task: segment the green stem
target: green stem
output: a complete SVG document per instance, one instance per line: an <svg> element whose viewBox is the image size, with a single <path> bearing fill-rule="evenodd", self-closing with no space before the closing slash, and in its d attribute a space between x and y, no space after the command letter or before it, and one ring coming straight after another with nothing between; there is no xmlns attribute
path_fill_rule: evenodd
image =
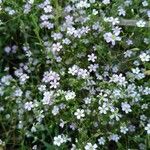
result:
<svg viewBox="0 0 150 150"><path fill-rule="evenodd" d="M59 20L61 16L62 10L61 6L59 4L58 0L54 0L55 10L55 21L56 31L59 31Z"/></svg>

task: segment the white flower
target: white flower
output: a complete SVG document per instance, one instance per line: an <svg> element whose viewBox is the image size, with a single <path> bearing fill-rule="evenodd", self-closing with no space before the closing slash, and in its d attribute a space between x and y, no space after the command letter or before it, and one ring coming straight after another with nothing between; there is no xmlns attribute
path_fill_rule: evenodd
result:
<svg viewBox="0 0 150 150"><path fill-rule="evenodd" d="M10 85L11 80L13 79L11 75L6 75L2 77L1 77L0 81L2 81L0 82L6 85Z"/></svg>
<svg viewBox="0 0 150 150"><path fill-rule="evenodd" d="M121 41L121 37L120 37L117 35L110 33L112 32L108 32L103 35L103 36L107 43L112 43L112 45L115 45L116 41Z"/></svg>
<svg viewBox="0 0 150 150"><path fill-rule="evenodd" d="M98 107L100 115L101 114L107 114L107 112L109 109L107 104L105 102L103 105Z"/></svg>
<svg viewBox="0 0 150 150"><path fill-rule="evenodd" d="M29 101L31 102L27 102L24 104L24 108L29 111L34 107L33 102Z"/></svg>
<svg viewBox="0 0 150 150"><path fill-rule="evenodd" d="M73 143L72 146L70 150L77 150L76 147L75 143L74 145Z"/></svg>
<svg viewBox="0 0 150 150"><path fill-rule="evenodd" d="M120 23L119 18L115 18L111 17L111 21L112 25L115 25Z"/></svg>
<svg viewBox="0 0 150 150"><path fill-rule="evenodd" d="M60 33L54 33L50 36L53 37L54 40L58 40L62 39L63 35Z"/></svg>
<svg viewBox="0 0 150 150"><path fill-rule="evenodd" d="M4 50L6 53L10 53L11 51L11 47L8 46L4 48Z"/></svg>
<svg viewBox="0 0 150 150"><path fill-rule="evenodd" d="M56 53L55 52L57 51L58 52L63 48L61 44L62 43L57 42L59 43L54 43L52 46L52 52Z"/></svg>
<svg viewBox="0 0 150 150"><path fill-rule="evenodd" d="M58 75L57 73L50 70L51 71L47 71L44 73L42 81L46 83L50 83L51 85L51 81L59 81L60 79L59 73ZM52 84L53 84L53 83L52 82Z"/></svg>
<svg viewBox="0 0 150 150"><path fill-rule="evenodd" d="M52 6L48 5L44 7L44 12L47 13L53 12L52 11Z"/></svg>
<svg viewBox="0 0 150 150"><path fill-rule="evenodd" d="M139 66L140 65L139 61L135 60L137 61L135 61L132 63L136 66Z"/></svg>
<svg viewBox="0 0 150 150"><path fill-rule="evenodd" d="M44 21L40 24L41 28L46 28L50 29L54 28L54 24L49 22L50 21Z"/></svg>
<svg viewBox="0 0 150 150"><path fill-rule="evenodd" d="M95 54L92 53L91 55L88 55L88 61L96 62L94 61L97 59L97 55L96 57Z"/></svg>
<svg viewBox="0 0 150 150"><path fill-rule="evenodd" d="M17 12L14 10L9 10L8 13L9 15L13 15Z"/></svg>
<svg viewBox="0 0 150 150"><path fill-rule="evenodd" d="M135 132L135 126L133 125L129 125L128 129L129 129L130 132Z"/></svg>
<svg viewBox="0 0 150 150"><path fill-rule="evenodd" d="M125 16L126 14L126 12L123 7L119 7L118 10L120 16Z"/></svg>
<svg viewBox="0 0 150 150"><path fill-rule="evenodd" d="M91 71L96 72L97 68L99 67L98 64L90 64L92 65L88 66L89 72L93 72Z"/></svg>
<svg viewBox="0 0 150 150"><path fill-rule="evenodd" d="M121 103L122 111L124 111L126 114L132 111L131 108L131 106L126 102L122 103L124 102Z"/></svg>
<svg viewBox="0 0 150 150"><path fill-rule="evenodd" d="M95 30L99 30L100 31L101 30L101 26L100 26L99 22L95 22L92 26L92 29Z"/></svg>
<svg viewBox="0 0 150 150"><path fill-rule="evenodd" d="M108 137L110 141L111 140L117 142L118 142L118 141L120 138L121 137L116 134L113 134Z"/></svg>
<svg viewBox="0 0 150 150"><path fill-rule="evenodd" d="M75 28L71 26L72 27L68 27L67 30L67 34L72 35L76 32Z"/></svg>
<svg viewBox="0 0 150 150"><path fill-rule="evenodd" d="M76 95L75 92L71 91L67 91L65 95L66 100L69 100L74 99Z"/></svg>
<svg viewBox="0 0 150 150"><path fill-rule="evenodd" d="M19 88L15 90L14 95L17 97L21 97L23 93L21 89Z"/></svg>
<svg viewBox="0 0 150 150"><path fill-rule="evenodd" d="M128 51L124 52L124 56L125 58L130 57L132 56L133 52L130 50L126 50Z"/></svg>
<svg viewBox="0 0 150 150"><path fill-rule="evenodd" d="M120 128L120 132L124 134L126 134L128 130L129 129L125 126L121 126Z"/></svg>
<svg viewBox="0 0 150 150"><path fill-rule="evenodd" d="M91 102L91 98L87 98L89 97L85 98L84 99L85 104L90 104Z"/></svg>
<svg viewBox="0 0 150 150"><path fill-rule="evenodd" d="M3 142L0 138L0 146L3 146L1 147L5 146L5 142Z"/></svg>
<svg viewBox="0 0 150 150"><path fill-rule="evenodd" d="M110 0L103 0L102 3L106 5L106 4L110 4Z"/></svg>
<svg viewBox="0 0 150 150"><path fill-rule="evenodd" d="M64 38L62 41L63 44L69 45L71 42L68 38Z"/></svg>
<svg viewBox="0 0 150 150"><path fill-rule="evenodd" d="M150 93L150 87L145 87L144 91L143 89L143 94L145 95L149 95ZM147 104L144 104L144 106L147 106Z"/></svg>
<svg viewBox="0 0 150 150"><path fill-rule="evenodd" d="M36 127L34 126L32 126L31 131L32 133L33 131L33 133L37 131Z"/></svg>
<svg viewBox="0 0 150 150"><path fill-rule="evenodd" d="M116 75L118 74L112 74L114 75L110 78L110 82L112 82L116 83L121 86L125 86L127 83L126 78L121 75L123 74Z"/></svg>
<svg viewBox="0 0 150 150"><path fill-rule="evenodd" d="M44 96L42 100L43 104L46 105L51 105L53 101L53 91L49 92L48 91L44 92L43 96L44 94Z"/></svg>
<svg viewBox="0 0 150 150"><path fill-rule="evenodd" d="M4 87L1 87L0 85L0 96L3 96L4 94Z"/></svg>
<svg viewBox="0 0 150 150"><path fill-rule="evenodd" d="M79 67L77 65L73 65L73 66L69 68L68 73L74 75L76 75L78 72Z"/></svg>
<svg viewBox="0 0 150 150"><path fill-rule="evenodd" d="M144 38L144 43L149 44L150 40L148 38Z"/></svg>
<svg viewBox="0 0 150 150"><path fill-rule="evenodd" d="M38 89L41 93L42 92L46 90L46 85L39 85Z"/></svg>
<svg viewBox="0 0 150 150"><path fill-rule="evenodd" d="M149 11L148 9L147 14L150 19L150 10Z"/></svg>
<svg viewBox="0 0 150 150"><path fill-rule="evenodd" d="M64 141L62 135L58 135L57 137L54 137L54 143L53 141L54 145L60 146Z"/></svg>
<svg viewBox="0 0 150 150"><path fill-rule="evenodd" d="M139 145L139 150L146 150L147 149L145 144L141 143Z"/></svg>
<svg viewBox="0 0 150 150"><path fill-rule="evenodd" d="M77 127L75 123L72 123L72 125L71 123L69 127L73 130L75 130Z"/></svg>
<svg viewBox="0 0 150 150"><path fill-rule="evenodd" d="M73 114L78 118L76 119L80 119L84 117L85 117L84 110L82 109L77 109L77 111Z"/></svg>
<svg viewBox="0 0 150 150"><path fill-rule="evenodd" d="M42 21L47 20L49 19L49 15L47 15L43 14L40 18Z"/></svg>
<svg viewBox="0 0 150 150"><path fill-rule="evenodd" d="M148 109L148 104L144 104L140 107L143 109ZM149 92L149 94L150 94L150 93Z"/></svg>
<svg viewBox="0 0 150 150"><path fill-rule="evenodd" d="M28 2L29 4L33 4L34 2L34 0L29 0Z"/></svg>
<svg viewBox="0 0 150 150"><path fill-rule="evenodd" d="M132 68L132 70L133 74L138 75L140 72L140 70L137 66L136 68Z"/></svg>
<svg viewBox="0 0 150 150"><path fill-rule="evenodd" d="M98 146L97 145L97 144L92 145L91 143L86 143L88 144L84 147L85 149L86 150L96 150Z"/></svg>
<svg viewBox="0 0 150 150"><path fill-rule="evenodd" d="M59 81L58 83L55 79L54 81L51 81L50 84L51 84L50 88L52 89L52 88L56 89L59 85Z"/></svg>
<svg viewBox="0 0 150 150"><path fill-rule="evenodd" d="M85 69L79 69L78 72L78 74L77 74L80 78L85 79L89 76L89 72Z"/></svg>
<svg viewBox="0 0 150 150"><path fill-rule="evenodd" d="M123 115L119 114L116 110L111 116L110 114L110 119L116 119L114 120L119 121L122 116Z"/></svg>
<svg viewBox="0 0 150 150"><path fill-rule="evenodd" d="M95 3L96 0L89 0L91 4L92 3Z"/></svg>
<svg viewBox="0 0 150 150"><path fill-rule="evenodd" d="M93 15L97 15L98 13L99 12L95 9L93 9L92 13Z"/></svg>
<svg viewBox="0 0 150 150"><path fill-rule="evenodd" d="M120 23L119 18L110 17L106 18L105 16L104 21L112 23L113 26Z"/></svg>
<svg viewBox="0 0 150 150"><path fill-rule="evenodd" d="M132 45L133 43L133 41L129 39L126 41L127 45Z"/></svg>
<svg viewBox="0 0 150 150"><path fill-rule="evenodd" d="M142 4L144 7L148 6L148 2L146 0L142 2Z"/></svg>
<svg viewBox="0 0 150 150"><path fill-rule="evenodd" d="M150 61L150 55L149 55L145 53L141 53L143 54L139 54L141 55L139 56L142 62L146 62Z"/></svg>
<svg viewBox="0 0 150 150"><path fill-rule="evenodd" d="M85 8L83 7L87 8L90 7L90 3L87 2L87 0L82 0L78 3L77 3L76 7L79 8Z"/></svg>
<svg viewBox="0 0 150 150"><path fill-rule="evenodd" d="M147 132L147 134L150 134L150 123L146 125L148 126L145 127L145 129Z"/></svg>
<svg viewBox="0 0 150 150"><path fill-rule="evenodd" d="M52 110L52 114L55 116L59 113L59 107L58 106L54 106Z"/></svg>
<svg viewBox="0 0 150 150"><path fill-rule="evenodd" d="M37 145L34 145L32 148L32 150L37 150Z"/></svg>
<svg viewBox="0 0 150 150"><path fill-rule="evenodd" d="M120 33L122 28L121 28L117 26L116 25L113 29L112 28L113 32L117 37Z"/></svg>
<svg viewBox="0 0 150 150"><path fill-rule="evenodd" d="M146 23L145 21L141 20L140 20L136 23L137 27L145 27Z"/></svg>
<svg viewBox="0 0 150 150"><path fill-rule="evenodd" d="M98 140L99 145L104 145L106 141L103 137L100 137Z"/></svg>
<svg viewBox="0 0 150 150"><path fill-rule="evenodd" d="M71 140L72 139L68 138L68 136L63 134L61 135L59 135L54 137L54 142L53 140L54 145L60 146L62 143L66 143L66 142Z"/></svg>
<svg viewBox="0 0 150 150"><path fill-rule="evenodd" d="M145 121L146 121L147 117L144 115L140 115L140 120Z"/></svg>
<svg viewBox="0 0 150 150"><path fill-rule="evenodd" d="M60 121L62 122L58 125L62 128L63 128L66 122L61 119Z"/></svg>
<svg viewBox="0 0 150 150"><path fill-rule="evenodd" d="M29 76L26 74L22 74L19 79L21 83L22 84L26 83L27 79L29 79Z"/></svg>

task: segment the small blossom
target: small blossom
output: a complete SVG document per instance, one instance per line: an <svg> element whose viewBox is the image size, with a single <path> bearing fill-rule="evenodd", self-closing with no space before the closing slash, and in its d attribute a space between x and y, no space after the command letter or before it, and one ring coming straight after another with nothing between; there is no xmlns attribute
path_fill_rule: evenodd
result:
<svg viewBox="0 0 150 150"><path fill-rule="evenodd" d="M124 126L121 126L120 128L120 132L124 134L126 134L128 130L128 128Z"/></svg>
<svg viewBox="0 0 150 150"><path fill-rule="evenodd" d="M54 143L53 141L54 145L60 146L63 142L64 144L64 141L61 135L56 136L58 137L54 137Z"/></svg>
<svg viewBox="0 0 150 150"><path fill-rule="evenodd" d="M146 62L150 61L150 55L149 55L145 53L141 53L143 54L139 54L141 55L139 56L142 62Z"/></svg>
<svg viewBox="0 0 150 150"><path fill-rule="evenodd" d="M123 110L126 114L132 111L131 108L131 106L126 102L122 103L121 102L122 112Z"/></svg>
<svg viewBox="0 0 150 150"><path fill-rule="evenodd" d="M59 107L58 106L54 106L52 110L52 114L55 116L59 113Z"/></svg>
<svg viewBox="0 0 150 150"><path fill-rule="evenodd" d="M78 118L76 119L80 119L84 117L85 117L84 110L82 109L77 109L77 111L73 114Z"/></svg>
<svg viewBox="0 0 150 150"><path fill-rule="evenodd" d="M63 48L61 44L62 43L54 43L52 46L52 52L55 52L53 53L58 52Z"/></svg>
<svg viewBox="0 0 150 150"><path fill-rule="evenodd" d="M27 102L24 104L24 108L29 111L34 107L33 102L29 101L31 102Z"/></svg>
<svg viewBox="0 0 150 150"><path fill-rule="evenodd" d="M85 145L85 150L96 150L98 148L97 144L92 145L91 143L87 143L86 147Z"/></svg>
<svg viewBox="0 0 150 150"><path fill-rule="evenodd" d="M144 7L148 6L148 2L146 0L142 2L142 4Z"/></svg>
<svg viewBox="0 0 150 150"><path fill-rule="evenodd" d="M121 137L116 134L113 134L108 137L110 141L111 140L117 142L118 142L118 141L120 138Z"/></svg>
<svg viewBox="0 0 150 150"><path fill-rule="evenodd" d="M145 27L146 23L145 21L141 20L140 20L136 23L137 27Z"/></svg>
<svg viewBox="0 0 150 150"><path fill-rule="evenodd" d="M97 55L96 57L93 53L90 55L88 55L88 61L96 62L94 61L97 59Z"/></svg>
<svg viewBox="0 0 150 150"><path fill-rule="evenodd" d="M44 11L45 13L49 13L52 12L52 6L48 5L45 7L44 6Z"/></svg>
<svg viewBox="0 0 150 150"><path fill-rule="evenodd" d="M74 99L76 95L75 92L71 91L67 91L65 95L66 100L69 100Z"/></svg>
<svg viewBox="0 0 150 150"><path fill-rule="evenodd" d="M146 125L148 126L145 127L145 129L147 132L147 134L150 134L150 123Z"/></svg>
<svg viewBox="0 0 150 150"><path fill-rule="evenodd" d="M111 43L113 45L117 44L116 43L116 41L121 41L121 37L120 37L117 35L113 34L110 32L106 33L103 35L103 36L107 43Z"/></svg>
<svg viewBox="0 0 150 150"><path fill-rule="evenodd" d="M45 91L47 92L44 92L43 96L44 94L44 96L42 100L42 103L45 105L52 105L53 99L53 92L51 91L52 92Z"/></svg>
<svg viewBox="0 0 150 150"><path fill-rule="evenodd" d="M102 3L106 5L109 4L110 4L110 0L103 0Z"/></svg>
<svg viewBox="0 0 150 150"><path fill-rule="evenodd" d="M106 141L103 137L100 137L98 140L99 145L104 145Z"/></svg>

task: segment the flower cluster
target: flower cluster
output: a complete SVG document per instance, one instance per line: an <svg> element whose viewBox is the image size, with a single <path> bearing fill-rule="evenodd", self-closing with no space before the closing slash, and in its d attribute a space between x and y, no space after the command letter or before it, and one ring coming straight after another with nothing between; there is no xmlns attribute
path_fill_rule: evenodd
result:
<svg viewBox="0 0 150 150"><path fill-rule="evenodd" d="M120 150L127 149L133 149L146 150L150 149L150 88L150 41L149 36L150 4L148 0L137 1L129 0L117 0L115 1L107 0L26 0L22 1L4 0L0 0L0 31L1 35L0 40L0 99L0 148L9 149L26 149L39 150L44 149L51 150L55 149L72 150L99 150L116 149Z"/></svg>

